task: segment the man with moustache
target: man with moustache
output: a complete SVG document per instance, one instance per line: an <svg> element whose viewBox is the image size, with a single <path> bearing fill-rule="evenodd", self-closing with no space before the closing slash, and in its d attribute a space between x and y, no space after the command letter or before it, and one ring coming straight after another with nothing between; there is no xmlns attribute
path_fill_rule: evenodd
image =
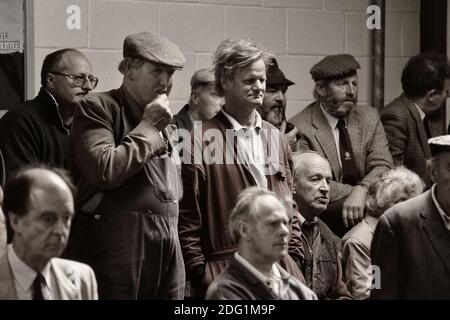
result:
<svg viewBox="0 0 450 320"><path fill-rule="evenodd" d="M267 121L279 129L285 136L288 141L291 148L294 152L296 150L299 137L298 129L291 123L286 121L286 94L288 87L295 84L295 83L285 77L284 73L279 68L277 60L272 56L268 64L266 87L263 103L261 106L256 109L263 119Z"/></svg>
<svg viewBox="0 0 450 320"><path fill-rule="evenodd" d="M0 300L88 300L97 299L97 285L93 271L89 266L73 261L58 258L64 250L68 239L71 222L74 214L73 187L66 172L45 167L32 167L21 170L6 182L3 207L13 232L12 244L8 244L6 253L0 259Z"/></svg>
<svg viewBox="0 0 450 320"><path fill-rule="evenodd" d="M208 289L205 299L238 300L317 300L316 295L305 285L291 275L277 263L282 257L287 255L289 240L289 219L284 206L278 199L275 193L259 187L251 187L241 192L236 205L231 212L229 225L232 236L238 241L238 249L231 258L228 267L213 282Z"/></svg>
<svg viewBox="0 0 450 320"><path fill-rule="evenodd" d="M389 151L385 133L376 110L370 107L357 105L358 83L357 69L361 67L353 56L348 54L339 54L325 57L311 68L310 73L315 82L314 94L316 101L311 104L290 120L296 126L300 134L298 146L300 150L314 150L328 160L332 170L332 180L330 184L330 203L326 211L321 214L321 218L337 236L342 237L348 229L363 219L368 187L379 175L392 167L392 158Z"/></svg>
<svg viewBox="0 0 450 320"><path fill-rule="evenodd" d="M180 205L179 233L188 278L194 290L194 297L203 298L209 285L225 268L236 250L237 244L227 230L230 212L236 203L238 195L242 190L252 186L267 188L276 193L278 198L286 205L288 214L292 221L292 232L288 255L283 261L287 270L300 278L302 277L297 265L292 259L301 261L302 257L298 223L292 207L292 153L286 140L273 125L263 120L255 109L262 104L265 89L267 58L266 50L246 39L226 39L218 47L213 57L215 69L217 91L224 96L225 103L222 109L215 117L203 124L201 134L193 135L193 147L188 161L182 164L182 175L184 195ZM198 147L202 152L194 152ZM216 152L209 152L213 147ZM198 160L198 153L203 156Z"/></svg>
<svg viewBox="0 0 450 320"><path fill-rule="evenodd" d="M146 32L126 36L123 46L123 59L119 65L119 71L124 75L121 88L93 95L81 103L74 116L71 138L75 162L82 174L81 189L77 202L83 222L75 229L77 234L72 243L81 243L86 237L86 225L91 227L92 239L87 244L87 252L81 252L94 268L99 284L99 295L101 299L180 299L184 298L185 277L183 259L178 237L178 203L182 195L182 187L178 167L178 153L172 148L177 141L175 129L170 125L172 118L168 98L172 88L174 72L183 68L185 59L176 44L158 35Z"/></svg>
<svg viewBox="0 0 450 320"><path fill-rule="evenodd" d="M0 121L0 148L4 156L7 178L23 166L42 163L67 169L71 171L73 163L69 145L69 134L76 105L92 90L97 86L98 78L93 75L91 64L81 52L75 49L66 48L51 53L44 58L41 73L41 88L36 98L26 102L21 105L12 107Z"/></svg>
<svg viewBox="0 0 450 320"><path fill-rule="evenodd" d="M294 184L295 188L294 199L298 207L300 224L302 231L302 243L305 250L305 257L302 266L302 271L305 277L307 286L312 289L319 299L351 299L351 295L348 291L344 282L340 255L342 251L341 241L318 216L328 207L330 184L332 177L331 169L327 160L315 152L306 151L294 154Z"/></svg>

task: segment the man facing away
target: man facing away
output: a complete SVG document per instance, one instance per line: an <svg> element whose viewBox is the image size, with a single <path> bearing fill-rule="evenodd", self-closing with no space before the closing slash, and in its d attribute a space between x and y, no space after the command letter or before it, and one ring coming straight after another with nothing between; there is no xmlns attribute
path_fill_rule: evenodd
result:
<svg viewBox="0 0 450 320"><path fill-rule="evenodd" d="M0 259L0 299L39 300L77 300L97 299L97 283L92 269L87 265L73 261L57 258L62 254L67 242L72 218L74 214L73 186L65 172L38 167L31 167L20 171L9 179L5 186L4 209L13 232L12 244L8 245L6 253Z"/></svg>
<svg viewBox="0 0 450 320"><path fill-rule="evenodd" d="M450 67L446 55L438 53L425 53L413 57L409 60L403 70L401 80L403 93L381 110L381 119L386 133L390 151L393 157L395 167L402 165L417 173L425 182L428 189L432 183L426 167L426 160L432 156L427 142L429 138L445 134L445 128L440 111L444 106L450 90Z"/></svg>
<svg viewBox="0 0 450 320"><path fill-rule="evenodd" d="M81 103L74 116L71 138L75 162L82 174L82 188L76 202L79 209L79 225L75 226L76 234L73 238L74 250L93 265L99 284L100 299L180 299L184 298L185 275L177 228L178 220L178 203L182 195L182 186L176 159L179 154L172 148L177 142L176 133L170 124L172 119L168 98L172 88L174 72L183 67L185 59L176 44L158 35L146 32L126 36L123 46L123 59L119 65L119 71L124 75L121 88L93 95Z"/></svg>
<svg viewBox="0 0 450 320"><path fill-rule="evenodd" d="M300 137L298 145L299 150L314 150L328 160L332 170L332 180L330 184L330 202L326 211L322 213L321 218L337 236L342 237L348 229L363 219L368 186L382 173L392 167L392 158L389 151L385 133L376 109L365 106L357 105L358 95L358 78L357 71L361 66L351 54L339 54L325 57L311 68L310 73L315 82L314 93L316 100L290 120L300 132Z"/></svg>
<svg viewBox="0 0 450 320"><path fill-rule="evenodd" d="M242 300L270 300L274 299L287 300L313 300L317 299L316 295L305 285L291 275L277 263L283 256L287 255L290 234L289 219L283 204L279 201L276 194L265 189L257 187L251 187L241 192L237 202L231 213L229 223L231 232L238 242L238 249L231 258L228 267L213 282L208 289L205 299Z"/></svg>

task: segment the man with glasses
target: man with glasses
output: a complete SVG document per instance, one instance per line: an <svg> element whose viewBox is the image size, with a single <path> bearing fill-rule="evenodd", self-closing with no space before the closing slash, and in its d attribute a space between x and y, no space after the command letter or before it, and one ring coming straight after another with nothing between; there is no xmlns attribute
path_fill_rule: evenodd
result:
<svg viewBox="0 0 450 320"><path fill-rule="evenodd" d="M98 84L98 79L92 75L92 65L82 53L74 49L62 49L47 55L44 60L41 72L41 88L36 98L14 107L0 120L0 148L4 157L6 169L6 175L10 176L19 169L26 165L41 163L64 168L70 170L72 169L68 135L70 130L75 106Z"/></svg>

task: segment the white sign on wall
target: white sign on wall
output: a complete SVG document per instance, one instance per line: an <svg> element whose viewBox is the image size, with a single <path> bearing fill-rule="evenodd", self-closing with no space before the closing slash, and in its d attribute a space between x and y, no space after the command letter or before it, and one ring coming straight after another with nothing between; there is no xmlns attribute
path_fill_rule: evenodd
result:
<svg viewBox="0 0 450 320"><path fill-rule="evenodd" d="M0 0L0 54L15 52L23 52L24 35L23 8L23 2L16 0Z"/></svg>

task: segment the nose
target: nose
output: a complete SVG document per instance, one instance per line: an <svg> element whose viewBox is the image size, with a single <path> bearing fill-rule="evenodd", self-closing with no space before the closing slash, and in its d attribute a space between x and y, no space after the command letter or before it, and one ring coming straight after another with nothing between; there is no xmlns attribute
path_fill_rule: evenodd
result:
<svg viewBox="0 0 450 320"><path fill-rule="evenodd" d="M282 102L284 99L284 95L282 91L280 90L279 90L276 92L275 99L277 102Z"/></svg>
<svg viewBox="0 0 450 320"><path fill-rule="evenodd" d="M82 89L84 89L88 91L92 91L93 90L93 86L90 80L88 79L87 78L83 85Z"/></svg>
<svg viewBox="0 0 450 320"><path fill-rule="evenodd" d="M348 84L347 86L347 90L346 91L347 95L354 96L356 92L356 86L352 84Z"/></svg>
<svg viewBox="0 0 450 320"><path fill-rule="evenodd" d="M159 78L160 80L160 84L164 85L165 87L169 86L170 82L171 82L172 76L169 72L165 70L163 73L162 71Z"/></svg>
<svg viewBox="0 0 450 320"><path fill-rule="evenodd" d="M281 223L280 231L280 235L285 236L289 235L290 230L289 229L289 223L285 224L286 223Z"/></svg>
<svg viewBox="0 0 450 320"><path fill-rule="evenodd" d="M329 182L326 181L328 180L322 179L320 185L319 190L323 193L327 194L329 191Z"/></svg>
<svg viewBox="0 0 450 320"><path fill-rule="evenodd" d="M254 83L253 89L256 90L261 91L265 91L265 80L263 80L257 79Z"/></svg>

